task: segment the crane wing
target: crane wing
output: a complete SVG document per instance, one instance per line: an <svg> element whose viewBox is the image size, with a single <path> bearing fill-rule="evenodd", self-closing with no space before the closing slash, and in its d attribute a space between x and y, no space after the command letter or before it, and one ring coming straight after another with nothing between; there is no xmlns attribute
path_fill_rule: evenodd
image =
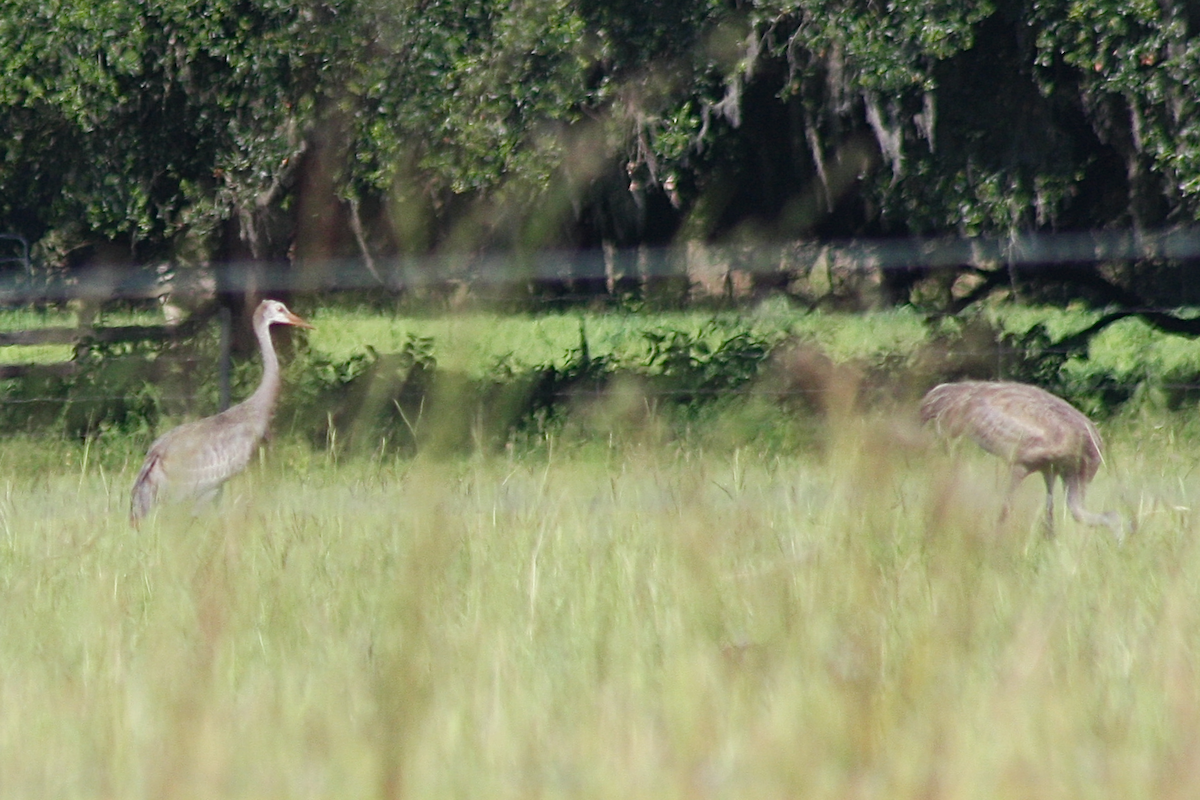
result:
<svg viewBox="0 0 1200 800"><path fill-rule="evenodd" d="M153 444L147 457L147 464L154 460L158 466L151 468L151 473L158 469L163 474L160 484L166 486L173 496L196 496L209 493L247 466L261 437L250 426L231 421L218 415L181 426L170 431Z"/></svg>
<svg viewBox="0 0 1200 800"><path fill-rule="evenodd" d="M1003 458L1011 460L1018 451L1039 446L1047 440L1048 434L1045 416L1036 409L1023 404L1016 398L1002 392L988 394L982 393L975 395L964 410L968 421L966 428L969 436L986 451Z"/></svg>

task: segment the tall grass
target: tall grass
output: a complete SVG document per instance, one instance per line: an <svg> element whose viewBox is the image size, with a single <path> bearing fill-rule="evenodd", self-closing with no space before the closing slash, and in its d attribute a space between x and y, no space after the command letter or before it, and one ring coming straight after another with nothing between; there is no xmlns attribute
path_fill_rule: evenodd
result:
<svg viewBox="0 0 1200 800"><path fill-rule="evenodd" d="M0 638L0 786L7 797L229 797L1186 797L1200 789L1200 662L1200 552L1196 543L1194 433L1165 416L1111 422L1112 449L1088 502L1138 514L1139 530L1124 546L1064 519L1054 541L1037 533L1041 489L1030 480L1009 523L998 527L1000 470L986 456L930 449L905 419L845 419L824 434L822 455L775 446L752 448L704 437L547 438L493 457L333 460L332 455L284 440L228 488L218 508L193 518L186 508L164 508L138 533L125 525L126 494L138 456L123 442L82 447L30 439L0 443L0 582L7 612Z"/></svg>

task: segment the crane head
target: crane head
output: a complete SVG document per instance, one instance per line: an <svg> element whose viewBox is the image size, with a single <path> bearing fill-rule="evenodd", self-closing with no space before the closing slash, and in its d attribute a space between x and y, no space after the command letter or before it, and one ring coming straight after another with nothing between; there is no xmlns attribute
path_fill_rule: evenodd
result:
<svg viewBox="0 0 1200 800"><path fill-rule="evenodd" d="M281 302L268 299L262 301L256 311L256 316L261 318L265 324L284 324L311 329L315 327L292 312Z"/></svg>

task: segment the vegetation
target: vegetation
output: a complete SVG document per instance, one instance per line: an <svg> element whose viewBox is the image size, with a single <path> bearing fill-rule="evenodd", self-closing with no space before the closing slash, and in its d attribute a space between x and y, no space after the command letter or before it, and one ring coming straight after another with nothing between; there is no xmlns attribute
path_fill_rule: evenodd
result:
<svg viewBox="0 0 1200 800"><path fill-rule="evenodd" d="M0 14L0 228L23 234L51 266L92 260L142 263L293 259L316 271L331 256L354 256L378 276L377 264L399 255L696 242L824 241L853 236L1013 235L1029 231L1152 230L1194 222L1200 212L1200 132L1195 111L1200 15L1181 0L982 1L891 4L820 0L690 1L662 5L584 0L515 4L489 0L350 0L296 4L273 0L76 3L4 0ZM1013 283L1048 301L1072 296L1133 309L1198 301L1191 269L1172 259L1148 259L1124 268L1086 264L1088 257L1025 272L962 264L987 289ZM892 302L910 300L927 270L889 272L886 292Z"/></svg>
<svg viewBox="0 0 1200 800"><path fill-rule="evenodd" d="M531 796L887 797L1156 796L1192 793L1193 731L1200 711L1195 648L1200 561L1196 549L1195 428L1135 418L1104 426L1112 446L1090 500L1139 515L1139 532L1124 545L1067 521L1054 542L1039 537L1040 488L1028 482L1010 525L994 527L1003 475L993 459L964 450L960 461L925 447L899 419L849 419L831 432L839 444L824 456L794 450L795 421L775 414L768 438L752 448L697 437L652 445L651 426L631 440L544 438L500 456L443 461L379 458L339 462L302 444L276 440L269 458L229 485L218 509L193 520L186 509L165 509L138 534L125 525L126 493L141 455L124 440L101 439L89 447L11 438L0 444L6 491L0 503L0 582L13 607L0 651L0 767L9 793L40 796Z"/></svg>
<svg viewBox="0 0 1200 800"><path fill-rule="evenodd" d="M854 236L1015 236L1023 232L1186 227L1200 217L1200 15L1181 0L1005 0L877 4L848 0L629 2L625 0L408 0L0 1L0 228L35 243L35 282L61 279L91 303L115 287L80 279L82 265L169 265L175 272L242 259L294 269L289 287L319 286L340 258L363 266L376 307L411 288L389 269L413 266L435 282L485 272L497 252L524 266L548 248L579 247L609 261L636 247L637 273L546 289L547 314L388 317L340 311L326 296L296 296L320 326L311 338L287 341L288 388L268 455L231 483L216 509L163 508L137 533L126 526L127 491L150 439L174 419L216 409L214 334L160 348L129 344L81 348L72 370L34 372L0 385L0 584L11 607L0 642L0 782L9 796L600 796L829 797L1194 796L1200 565L1193 508L1200 366L1192 346L1160 332L1196 333L1200 285L1188 260L1084 261L1008 269L1002 260L886 270L869 292L882 313L849 317L832 310L864 303L835 260L803 249ZM968 375L1035 380L1099 417L1110 446L1089 502L1134 517L1139 530L1123 545L1069 523L1049 542L1036 533L1041 488L1028 481L1007 524L996 526L1002 468L986 456L931 447L907 403L931 381ZM811 273L826 263L825 291L782 298L739 310L669 310L686 291L640 268L697 243L720 243L724 282L766 242ZM44 325L59 309L0 315L0 327ZM609 313L561 309L599 292ZM259 373L249 361L235 368L235 395ZM238 289L221 275L216 294L227 305ZM992 303L999 292L1038 306ZM62 348L20 358L59 360Z"/></svg>
<svg viewBox="0 0 1200 800"><path fill-rule="evenodd" d="M1192 408L1200 395L1200 360L1187 340L1163 334L1136 317L1124 318L1081 342L1075 335L1104 317L1099 312L995 304L959 318L929 318L908 308L866 315L801 311L778 299L745 310L618 313L575 310L531 315L472 312L433 316L389 315L370 310L326 308L307 312L318 328L299 339L276 333L285 351L286 389L276 421L278 430L345 453L389 450L502 448L528 435L563 430L588 417L589 404L621 393L632 404L647 403L680 432L728 410L759 402L803 407L840 380L850 393L845 399L862 410L904 406L937 381L968 377L1025 380L1047 387L1098 418ZM214 330L164 350L139 344L92 345L69 372L49 364L0 383L0 424L9 431L60 432L79 438L133 433L145 443L166 424L218 409L217 336ZM70 322L69 314L0 313L0 329ZM55 362L70 357L69 347L12 347L8 360ZM260 365L254 359L234 365L233 397L246 396L259 377ZM104 315L97 322L130 324L146 318L128 314Z"/></svg>

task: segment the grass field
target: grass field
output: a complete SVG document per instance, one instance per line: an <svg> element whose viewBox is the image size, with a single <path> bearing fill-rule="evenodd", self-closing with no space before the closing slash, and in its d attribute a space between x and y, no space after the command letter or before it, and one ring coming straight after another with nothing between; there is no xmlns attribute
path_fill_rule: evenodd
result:
<svg viewBox="0 0 1200 800"><path fill-rule="evenodd" d="M7 797L587 797L1138 798L1193 797L1200 789L1200 549L1196 547L1197 430L1181 418L1146 413L1109 422L1110 451L1088 504L1136 516L1139 530L1123 546L1064 517L1054 541L1039 536L1040 481L1028 481L1011 522L997 528L999 468L983 454L929 448L907 419L848 419L832 427L816 451L788 448L790 419L778 417L775 446L759 449L653 436L550 438L498 457L343 461L298 443L276 441L261 462L229 485L219 508L192 519L187 509L164 509L137 533L126 525L127 492L140 456L124 442L11 439L0 444L0 582L8 611L0 636L0 792Z"/></svg>
<svg viewBox="0 0 1200 800"><path fill-rule="evenodd" d="M0 636L0 795L7 797L447 797L1184 798L1200 794L1200 552L1196 543L1200 427L1189 412L1167 413L1150 388L1102 422L1110 448L1087 505L1134 518L1138 531L1122 545L1063 516L1055 540L1040 536L1041 481L1029 479L1008 522L997 526L1002 467L969 446L950 452L929 443L910 417L838 415L824 427L755 396L726 398L682 425L668 419L602 408L480 454L348 457L281 435L247 473L230 483L217 509L164 508L137 532L126 525L128 491L151 432L100 435L83 445L48 435L0 439L0 584L8 611ZM645 361L646 329L705 330L714 314L472 316L414 319L330 310L316 313L310 351L332 360L400 349L412 335L433 338L439 366L482 376L497 365L565 364L585 327L590 353L632 365ZM716 317L717 324L815 340L837 360L908 353L931 335L919 315L904 310L868 316L810 314L773 304ZM1125 320L1094 339L1090 355L1063 368L1136 384L1200 371L1194 345ZM1080 312L1008 309L995 320L1017 333L1040 321L1057 337L1092 321ZM0 328L33 324L0 317Z"/></svg>
<svg viewBox="0 0 1200 800"><path fill-rule="evenodd" d="M368 345L381 353L398 352L412 335L434 339L441 367L480 374L504 361L519 366L562 364L580 344L581 322L593 355L611 356L620 364L637 364L647 353L644 332L663 329L697 332L711 323L750 330L768 337L798 336L821 346L835 361L909 352L929 339L930 330L922 315L908 307L866 314L805 311L778 298L747 309L720 312L698 311L619 314L579 310L530 315L477 312L416 317L336 308L319 310L311 316L318 327L307 339L314 353L338 362L364 352ZM1104 373L1120 381L1135 382L1168 374L1200 372L1200 354L1188 338L1160 334L1139 319L1131 318L1113 324L1093 340L1087 359L1071 359L1065 367L1070 374ZM1085 328L1099 316L1099 312L999 304L981 309L980 316L1001 329L1020 333L1041 322L1055 339ZM0 331L74 324L75 314L69 311L0 310ZM0 347L0 362L23 363L70 359L71 346L53 346ZM162 324L161 315L106 312L96 322L102 325ZM1189 317L1195 310L1183 309L1180 313Z"/></svg>
<svg viewBox="0 0 1200 800"><path fill-rule="evenodd" d="M645 331L668 328L696 332L712 322L769 336L793 335L818 344L836 361L910 352L931 337L923 315L907 307L865 314L804 311L779 300L740 310L713 313L700 311L622 314L573 311L534 315L475 313L418 318L339 310L320 311L313 317L319 328L309 337L313 349L331 358L343 359L362 351L364 341L380 352L398 351L410 335L432 337L438 345L440 365L477 372L507 358L521 365L562 363L571 348L578 348L582 321L592 355L610 355L619 363L635 363L646 354ZM1161 334L1136 317L1114 323L1093 339L1087 358L1072 358L1065 367L1070 374L1104 373L1120 381L1135 382L1180 371L1200 373L1200 352L1189 338ZM982 310L979 316L1002 330L1021 333L1039 322L1055 340L1085 328L1100 316L1099 312L999 304ZM1180 310L1185 317L1193 311Z"/></svg>
<svg viewBox="0 0 1200 800"><path fill-rule="evenodd" d="M801 335L822 345L836 359L910 350L927 338L928 332L919 315L908 309L869 315L810 313L781 302L764 304L754 309L720 312L691 311L627 314L572 311L533 315L477 313L418 318L351 312L340 310L320 311L313 317L318 327L309 339L313 348L333 359L343 359L360 352L365 341L381 352L399 351L409 336L432 337L438 346L440 364L454 370L480 371L506 359L520 366L562 363L580 343L581 322L592 356L608 356L623 364L638 363L647 353L644 332L665 329L698 333L707 325L746 329L768 336Z"/></svg>

